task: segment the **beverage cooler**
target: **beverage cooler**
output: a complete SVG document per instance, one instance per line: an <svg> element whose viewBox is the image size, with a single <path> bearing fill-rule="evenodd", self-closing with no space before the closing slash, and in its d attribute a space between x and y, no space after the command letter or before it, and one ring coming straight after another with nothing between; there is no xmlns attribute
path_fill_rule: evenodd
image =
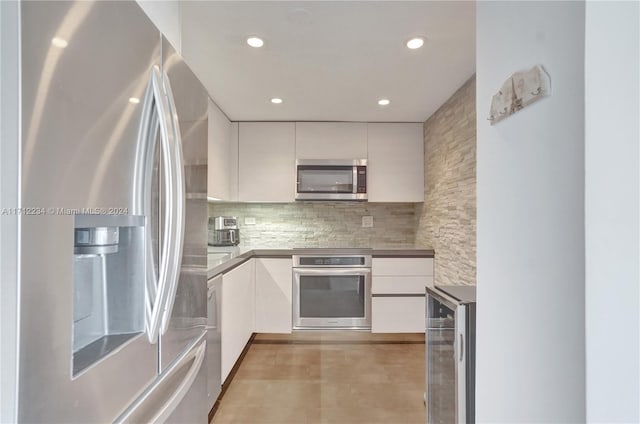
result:
<svg viewBox="0 0 640 424"><path fill-rule="evenodd" d="M438 287L427 287L426 320L426 417L428 424L475 423L475 337L476 291L474 286L440 286Z"/></svg>

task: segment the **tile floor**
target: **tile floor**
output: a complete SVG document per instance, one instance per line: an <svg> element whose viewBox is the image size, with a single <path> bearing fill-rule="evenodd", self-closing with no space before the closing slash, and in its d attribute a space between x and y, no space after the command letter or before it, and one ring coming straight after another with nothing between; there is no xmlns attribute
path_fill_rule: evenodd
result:
<svg viewBox="0 0 640 424"><path fill-rule="evenodd" d="M425 423L423 398L425 382L424 334L374 334L362 332L315 332L298 332L291 335L259 334L251 346L224 396L212 424L241 423L338 423L342 424L359 423Z"/></svg>

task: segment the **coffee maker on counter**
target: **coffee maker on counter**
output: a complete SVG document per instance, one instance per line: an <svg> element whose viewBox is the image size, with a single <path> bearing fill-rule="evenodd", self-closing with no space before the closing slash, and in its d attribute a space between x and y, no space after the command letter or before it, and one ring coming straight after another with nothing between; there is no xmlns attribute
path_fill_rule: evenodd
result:
<svg viewBox="0 0 640 424"><path fill-rule="evenodd" d="M237 221L237 217L226 217L221 216L217 217L210 217L209 220L208 244L215 246L234 246L238 245L240 241L238 224Z"/></svg>

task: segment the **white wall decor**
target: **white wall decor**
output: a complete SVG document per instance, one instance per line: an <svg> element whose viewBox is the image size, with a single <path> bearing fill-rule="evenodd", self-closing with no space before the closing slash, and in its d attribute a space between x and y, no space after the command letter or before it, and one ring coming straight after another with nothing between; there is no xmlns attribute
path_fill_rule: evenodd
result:
<svg viewBox="0 0 640 424"><path fill-rule="evenodd" d="M516 72L508 79L503 84L500 90L492 97L489 120L492 125L502 120L532 103L550 94L550 80L548 75L540 65L537 65L528 70Z"/></svg>

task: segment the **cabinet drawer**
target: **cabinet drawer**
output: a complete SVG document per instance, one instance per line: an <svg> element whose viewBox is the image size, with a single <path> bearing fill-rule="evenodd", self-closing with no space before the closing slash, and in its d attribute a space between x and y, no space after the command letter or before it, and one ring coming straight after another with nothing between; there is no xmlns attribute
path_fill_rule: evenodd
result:
<svg viewBox="0 0 640 424"><path fill-rule="evenodd" d="M433 258L373 258L372 263L372 275L389 276L433 276Z"/></svg>
<svg viewBox="0 0 640 424"><path fill-rule="evenodd" d="M374 297L372 300L372 333L425 333L425 297Z"/></svg>
<svg viewBox="0 0 640 424"><path fill-rule="evenodd" d="M433 286L433 276L372 276L372 294L425 294L425 287L428 285Z"/></svg>

